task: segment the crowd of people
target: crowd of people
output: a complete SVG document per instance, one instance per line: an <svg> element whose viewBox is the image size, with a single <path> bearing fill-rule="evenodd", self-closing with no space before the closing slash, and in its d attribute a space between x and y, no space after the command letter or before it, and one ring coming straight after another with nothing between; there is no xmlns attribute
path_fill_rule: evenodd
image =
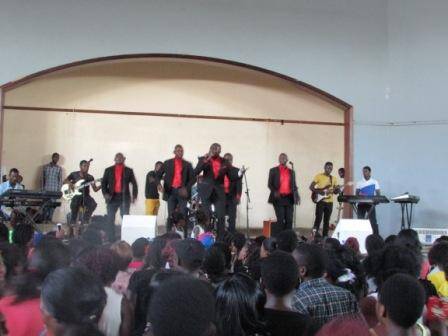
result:
<svg viewBox="0 0 448 336"><path fill-rule="evenodd" d="M359 252L359 242L353 237L342 244L334 238L298 237L293 230L282 231L275 237L259 237L251 239L240 233L227 233L219 240L203 240L196 238L183 238L176 232L169 232L150 240L141 237L131 244L119 240L109 241L108 236L94 221L80 237L67 239L56 231L43 234L35 232L32 226L22 223L16 225L11 236L3 223L0 229L0 323L0 335L92 335L217 336L360 335L446 335L448 283L445 275L448 265L448 237L440 237L425 256L416 232L408 229L384 240L378 235L371 235L366 240L367 256Z"/></svg>

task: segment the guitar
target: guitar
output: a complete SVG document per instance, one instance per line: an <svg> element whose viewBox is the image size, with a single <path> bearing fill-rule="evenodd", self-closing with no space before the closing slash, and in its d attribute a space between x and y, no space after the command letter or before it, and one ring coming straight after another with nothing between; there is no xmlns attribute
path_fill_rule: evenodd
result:
<svg viewBox="0 0 448 336"><path fill-rule="evenodd" d="M312 192L311 196L312 202L317 203L325 199L332 197L332 196L336 190L342 190L347 186L352 186L354 183L351 181L343 185L338 185L334 187L330 185L328 185L323 188L317 188Z"/></svg>
<svg viewBox="0 0 448 336"><path fill-rule="evenodd" d="M86 187L92 185L97 182L101 182L103 178L100 178L93 181L87 182L83 179L80 180L75 183L73 189L72 189L68 183L63 185L61 189L63 199L69 201L76 196L81 195L82 195L82 190Z"/></svg>

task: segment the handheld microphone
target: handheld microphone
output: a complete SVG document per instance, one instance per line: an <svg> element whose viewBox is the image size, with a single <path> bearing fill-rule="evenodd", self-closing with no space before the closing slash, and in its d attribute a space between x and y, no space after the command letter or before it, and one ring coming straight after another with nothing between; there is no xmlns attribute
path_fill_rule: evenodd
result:
<svg viewBox="0 0 448 336"><path fill-rule="evenodd" d="M289 164L293 165L295 164L291 161L289 161Z"/></svg>

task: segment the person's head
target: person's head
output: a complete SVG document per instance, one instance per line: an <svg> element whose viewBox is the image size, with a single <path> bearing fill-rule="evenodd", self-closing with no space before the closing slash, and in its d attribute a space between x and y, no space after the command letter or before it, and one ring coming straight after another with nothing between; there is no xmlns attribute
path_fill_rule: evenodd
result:
<svg viewBox="0 0 448 336"><path fill-rule="evenodd" d="M177 276L162 283L152 297L149 306L149 313L152 330L154 336L170 336L174 335L193 336L211 336L215 335L215 328L213 323L215 315L214 301L213 296L206 284L202 281L188 276Z"/></svg>
<svg viewBox="0 0 448 336"><path fill-rule="evenodd" d="M216 305L215 303L217 329L219 336L246 335L252 335L258 332L264 328L260 315L264 306L265 300L263 293L255 281L245 274L238 273L220 283L215 291Z"/></svg>
<svg viewBox="0 0 448 336"><path fill-rule="evenodd" d="M119 270L120 264L120 258L116 252L108 248L104 247L100 247L92 250L88 252L80 258L80 263L90 271L98 276L102 282L104 286L110 286L113 282Z"/></svg>
<svg viewBox="0 0 448 336"><path fill-rule="evenodd" d="M81 160L79 164L80 170L83 174L88 173L90 165L90 163L89 162L85 160Z"/></svg>
<svg viewBox="0 0 448 336"><path fill-rule="evenodd" d="M318 332L315 336L344 336L348 335L365 336L370 336L371 334L369 330L369 327L366 322L361 315L346 315L338 317L325 324Z"/></svg>
<svg viewBox="0 0 448 336"><path fill-rule="evenodd" d="M260 258L265 258L278 249L278 244L276 238L272 237L264 239L263 241L260 250Z"/></svg>
<svg viewBox="0 0 448 336"><path fill-rule="evenodd" d="M375 252L381 250L385 245L385 243L383 239L380 235L374 234L368 235L365 241L365 247L368 255L370 255Z"/></svg>
<svg viewBox="0 0 448 336"><path fill-rule="evenodd" d="M114 158L114 161L116 165L119 165L124 164L126 158L125 157L122 153L117 153Z"/></svg>
<svg viewBox="0 0 448 336"><path fill-rule="evenodd" d="M198 225L200 225L204 231L209 232L207 231L211 231L210 219L208 215L202 210L198 210L196 214L196 217Z"/></svg>
<svg viewBox="0 0 448 336"><path fill-rule="evenodd" d="M60 240L53 238L43 238L34 250L32 254L29 258L29 270L38 275L42 281L52 271L69 266L71 261L70 249Z"/></svg>
<svg viewBox="0 0 448 336"><path fill-rule="evenodd" d="M422 249L422 246L420 242L418 237L418 233L415 230L411 229L405 229L400 231L397 237L396 244L399 244L408 248L414 251L415 253L420 254Z"/></svg>
<svg viewBox="0 0 448 336"><path fill-rule="evenodd" d="M130 262L131 262L133 255L133 250L129 244L125 241L117 241L110 246L111 249L116 252L119 257L119 270L122 271L126 271Z"/></svg>
<svg viewBox="0 0 448 336"><path fill-rule="evenodd" d="M186 225L186 220L184 215L182 212L174 211L171 217L172 225L179 229L180 228L184 228Z"/></svg>
<svg viewBox="0 0 448 336"><path fill-rule="evenodd" d="M448 242L439 242L441 243L434 244L431 248L428 254L428 260L431 265L435 265L440 267L438 268L440 268L444 267L442 266L448 264Z"/></svg>
<svg viewBox="0 0 448 336"><path fill-rule="evenodd" d="M369 180L371 176L371 168L368 166L364 166L362 170L364 179Z"/></svg>
<svg viewBox="0 0 448 336"><path fill-rule="evenodd" d="M386 245L383 249L378 252L368 256L363 262L367 275L374 278L376 285L380 289L384 282L393 275L401 273L410 275L417 278L420 272L421 263L418 255L415 254L412 250L400 245Z"/></svg>
<svg viewBox="0 0 448 336"><path fill-rule="evenodd" d="M296 247L298 243L298 239L297 235L294 230L283 230L276 236L277 246L278 250L284 251L290 253L294 252L293 251Z"/></svg>
<svg viewBox="0 0 448 336"><path fill-rule="evenodd" d="M195 239L189 238L184 239L176 241L173 245L177 261L177 265L175 265L175 269L189 273L193 273L199 270L202 265L205 255L205 249L201 242Z"/></svg>
<svg viewBox="0 0 448 336"><path fill-rule="evenodd" d="M293 256L298 266L299 276L302 280L306 280L319 278L323 276L326 270L328 262L328 258L326 253L323 248L317 245L313 244L301 244L293 251Z"/></svg>
<svg viewBox="0 0 448 336"><path fill-rule="evenodd" d="M12 237L12 242L18 246L22 248L27 248L31 245L34 234L34 229L31 225L22 223L18 224L18 226L17 224L13 230Z"/></svg>
<svg viewBox="0 0 448 336"><path fill-rule="evenodd" d="M22 250L15 245L4 242L0 242L0 251L2 258L4 264L6 268L6 273L5 275L7 282L15 277L20 275L24 272L26 264L26 257L23 253Z"/></svg>
<svg viewBox="0 0 448 336"><path fill-rule="evenodd" d="M288 157L287 154L283 153L280 153L278 159L279 164L282 165L286 165L288 161Z"/></svg>
<svg viewBox="0 0 448 336"><path fill-rule="evenodd" d="M136 260L143 260L144 258L147 254L149 250L149 241L145 238L142 237L135 240L132 245L132 257Z"/></svg>
<svg viewBox="0 0 448 336"><path fill-rule="evenodd" d="M88 227L82 234L81 239L93 246L100 246L103 244L103 240L100 231L90 227Z"/></svg>
<svg viewBox="0 0 448 336"><path fill-rule="evenodd" d="M440 236L440 237L436 239L434 243L447 242L448 242L448 236L444 235Z"/></svg>
<svg viewBox="0 0 448 336"><path fill-rule="evenodd" d="M175 242L182 239L182 238L178 233L172 232L167 232L166 234L162 235L166 242L163 248L162 247L161 255L163 262L163 266L166 266L167 262L170 267L171 268L175 268L178 263L178 262L174 247Z"/></svg>
<svg viewBox="0 0 448 336"><path fill-rule="evenodd" d="M227 153L224 155L224 159L231 165L233 164L233 155L231 153Z"/></svg>
<svg viewBox="0 0 448 336"><path fill-rule="evenodd" d="M423 288L416 278L406 274L396 274L388 279L381 288L378 299L377 308L377 317L386 325L386 329L392 325L401 329L406 330L413 327L422 314L425 303L425 293Z"/></svg>
<svg viewBox="0 0 448 336"><path fill-rule="evenodd" d="M345 241L344 246L345 246L349 248L355 252L355 254L359 255L360 253L360 248L359 243L356 237L350 237Z"/></svg>
<svg viewBox="0 0 448 336"><path fill-rule="evenodd" d="M345 177L345 168L339 168L338 170L338 174L341 179L344 179Z"/></svg>
<svg viewBox="0 0 448 336"><path fill-rule="evenodd" d="M211 282L219 281L225 274L226 270L226 258L221 246L214 245L206 251L205 256L202 267L207 276Z"/></svg>
<svg viewBox="0 0 448 336"><path fill-rule="evenodd" d="M324 239L324 243L323 247L327 250L332 250L336 251L341 248L341 246L340 241L335 238L329 238L331 237Z"/></svg>
<svg viewBox="0 0 448 336"><path fill-rule="evenodd" d="M246 241L246 236L243 234L239 232L235 232L231 240L231 248L234 253L238 253L245 245Z"/></svg>
<svg viewBox="0 0 448 336"><path fill-rule="evenodd" d="M11 170L10 168L8 179L10 183L10 184L14 185L18 182L19 172L17 168L12 168Z"/></svg>
<svg viewBox="0 0 448 336"><path fill-rule="evenodd" d="M183 158L184 152L183 146L179 144L177 144L174 149L173 154L174 154L176 158L181 159Z"/></svg>
<svg viewBox="0 0 448 336"><path fill-rule="evenodd" d="M213 143L210 147L210 155L213 157L218 157L220 155L221 151L221 145L217 143Z"/></svg>
<svg viewBox="0 0 448 336"><path fill-rule="evenodd" d="M271 295L277 298L282 298L291 294L296 286L299 278L298 269L297 264L291 254L281 251L275 251L261 261L261 280L268 296Z"/></svg>
<svg viewBox="0 0 448 336"><path fill-rule="evenodd" d="M101 316L107 299L105 291L102 284L96 276L90 272L84 269L71 267L57 270L49 274L43 283L41 293L41 309L44 322L51 334L56 335L62 334L67 335L65 331L70 328L77 327L82 327L82 330L89 331L88 335L95 335L97 330L96 326Z"/></svg>
<svg viewBox="0 0 448 336"><path fill-rule="evenodd" d="M156 172L160 171L163 166L163 162L159 161L158 160L155 164L154 169Z"/></svg>
<svg viewBox="0 0 448 336"><path fill-rule="evenodd" d="M324 166L324 171L326 175L330 175L333 169L333 163L331 162L326 162Z"/></svg>
<svg viewBox="0 0 448 336"><path fill-rule="evenodd" d="M57 152L56 152L52 154L51 160L53 164L57 164L59 160L60 156Z"/></svg>

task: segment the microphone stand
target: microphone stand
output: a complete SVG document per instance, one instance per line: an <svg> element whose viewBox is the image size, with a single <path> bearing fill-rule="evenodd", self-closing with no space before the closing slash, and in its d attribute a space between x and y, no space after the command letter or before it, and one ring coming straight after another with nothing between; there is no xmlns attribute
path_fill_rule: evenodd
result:
<svg viewBox="0 0 448 336"><path fill-rule="evenodd" d="M297 205L295 201L295 192L293 189L293 203L294 201L293 208L293 228L295 231L296 227L296 211ZM290 164L293 172L294 178L295 180L295 171L293 162L290 161Z"/></svg>
<svg viewBox="0 0 448 336"><path fill-rule="evenodd" d="M244 178L244 181L246 189L245 191L246 197L246 235L248 239L249 237L249 210L250 198L249 189L247 179L246 170L243 174Z"/></svg>

